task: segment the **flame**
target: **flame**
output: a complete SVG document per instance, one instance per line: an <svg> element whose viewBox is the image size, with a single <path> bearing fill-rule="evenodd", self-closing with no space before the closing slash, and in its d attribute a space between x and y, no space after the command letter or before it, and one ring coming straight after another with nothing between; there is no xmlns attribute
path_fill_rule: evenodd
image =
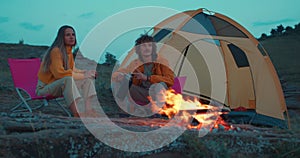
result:
<svg viewBox="0 0 300 158"><path fill-rule="evenodd" d="M181 94L177 93L172 89L169 90L161 91L158 98L156 102L154 101L150 98L149 99L153 106L153 110L158 112L158 113L162 115L166 115L169 119L174 117L175 115L179 117L184 122L190 122L194 119L196 120L198 124L197 125L193 125L189 123L187 127L189 129L195 129L199 130L202 128L209 128L210 131L214 128L223 128L224 130L228 130L232 128L227 122L223 120L221 116L222 112L220 112L222 107L217 107L212 105L202 104L196 97L192 100L188 99L190 98L184 99ZM157 106L160 102L165 104L161 107ZM199 111L204 111L200 113L196 112Z"/></svg>

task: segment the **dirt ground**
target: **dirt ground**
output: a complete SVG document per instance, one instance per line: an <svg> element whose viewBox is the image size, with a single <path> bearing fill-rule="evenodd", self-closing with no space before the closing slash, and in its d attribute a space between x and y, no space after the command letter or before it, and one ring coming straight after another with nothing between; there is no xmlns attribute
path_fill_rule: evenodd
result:
<svg viewBox="0 0 300 158"><path fill-rule="evenodd" d="M245 157L298 157L300 153L300 92L298 81L300 74L287 68L280 67L280 77L284 92L290 118L291 129L268 128L237 124L235 129L231 131L225 131L221 130L213 131L204 137L199 137L197 130L188 130L181 136L169 145L153 151L137 153L131 152L124 152L110 147L96 139L86 128L79 119L65 117L64 112L54 104L34 112L33 115L27 113L21 114L11 113L10 109L18 103L18 96L14 89L7 63L7 58L12 57L18 58L31 57L40 57L47 47L42 47L10 45L0 45L1 60L0 81L0 157L102 157L175 157ZM151 129L151 126L144 126L148 123L158 119L146 120L131 120L135 118L124 118L124 111L120 110L117 106L110 91L109 79L107 78L110 74L112 68L108 66L102 66L97 68L100 75L96 82L97 86L98 98L106 114L119 125L123 127L140 130L142 128ZM123 122L134 122L136 123L130 124ZM39 105L37 101L34 105Z"/></svg>

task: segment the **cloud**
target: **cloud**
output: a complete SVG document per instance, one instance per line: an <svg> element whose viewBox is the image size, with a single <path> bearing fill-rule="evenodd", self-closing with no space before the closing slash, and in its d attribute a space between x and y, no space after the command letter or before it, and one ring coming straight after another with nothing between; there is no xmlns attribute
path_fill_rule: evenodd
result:
<svg viewBox="0 0 300 158"><path fill-rule="evenodd" d="M86 12L88 13L84 13L78 16L80 18L82 18L86 19L92 17L94 14L94 12Z"/></svg>
<svg viewBox="0 0 300 158"><path fill-rule="evenodd" d="M33 25L32 23L25 22L18 24L25 29L34 31L38 31L42 29L42 28L45 26L41 24L39 25Z"/></svg>
<svg viewBox="0 0 300 158"><path fill-rule="evenodd" d="M9 18L8 17L4 17L0 16L0 23L4 23L9 21Z"/></svg>
<svg viewBox="0 0 300 158"><path fill-rule="evenodd" d="M274 25L278 24L291 22L295 22L295 20L293 19L280 19L282 20L270 21L259 22L255 22L254 21L253 26L263 26Z"/></svg>

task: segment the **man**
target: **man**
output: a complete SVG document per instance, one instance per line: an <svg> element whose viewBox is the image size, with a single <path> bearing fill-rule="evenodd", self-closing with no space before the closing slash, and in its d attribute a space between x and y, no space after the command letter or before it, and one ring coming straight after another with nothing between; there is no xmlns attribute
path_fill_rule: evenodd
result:
<svg viewBox="0 0 300 158"><path fill-rule="evenodd" d="M113 73L112 80L118 82L122 82L121 86L126 86L121 88L117 95L118 99L123 99L122 97L126 96L128 88L129 86L129 93L131 98L139 105L145 105L149 104L149 95L156 102L159 96L161 96L161 91L170 88L174 83L174 73L169 67L168 61L164 58L159 56L156 51L156 44L153 37L146 34L138 38L135 42L135 48L138 58L132 61L126 68L122 68ZM124 76L128 75L131 76L129 81Z"/></svg>

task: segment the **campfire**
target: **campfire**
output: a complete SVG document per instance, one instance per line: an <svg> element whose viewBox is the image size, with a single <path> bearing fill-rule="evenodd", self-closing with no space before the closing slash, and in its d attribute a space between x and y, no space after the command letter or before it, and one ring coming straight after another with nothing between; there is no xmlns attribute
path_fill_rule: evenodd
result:
<svg viewBox="0 0 300 158"><path fill-rule="evenodd" d="M171 90L167 90L163 92L156 98L158 98L156 102L149 98L153 106L153 110L158 112L159 114L167 116L170 119L176 116L177 117L186 124L187 123L189 124L186 128L190 129L194 129L201 130L202 128L209 129L211 132L213 129L217 129L228 130L233 129L232 125L230 125L220 116L225 113L227 113L222 111L223 105L215 103L215 106L211 101L211 105L206 104L202 104L195 96L193 100L188 98L184 98L182 94L176 93L172 88ZM159 103L165 103L161 106L159 106Z"/></svg>

